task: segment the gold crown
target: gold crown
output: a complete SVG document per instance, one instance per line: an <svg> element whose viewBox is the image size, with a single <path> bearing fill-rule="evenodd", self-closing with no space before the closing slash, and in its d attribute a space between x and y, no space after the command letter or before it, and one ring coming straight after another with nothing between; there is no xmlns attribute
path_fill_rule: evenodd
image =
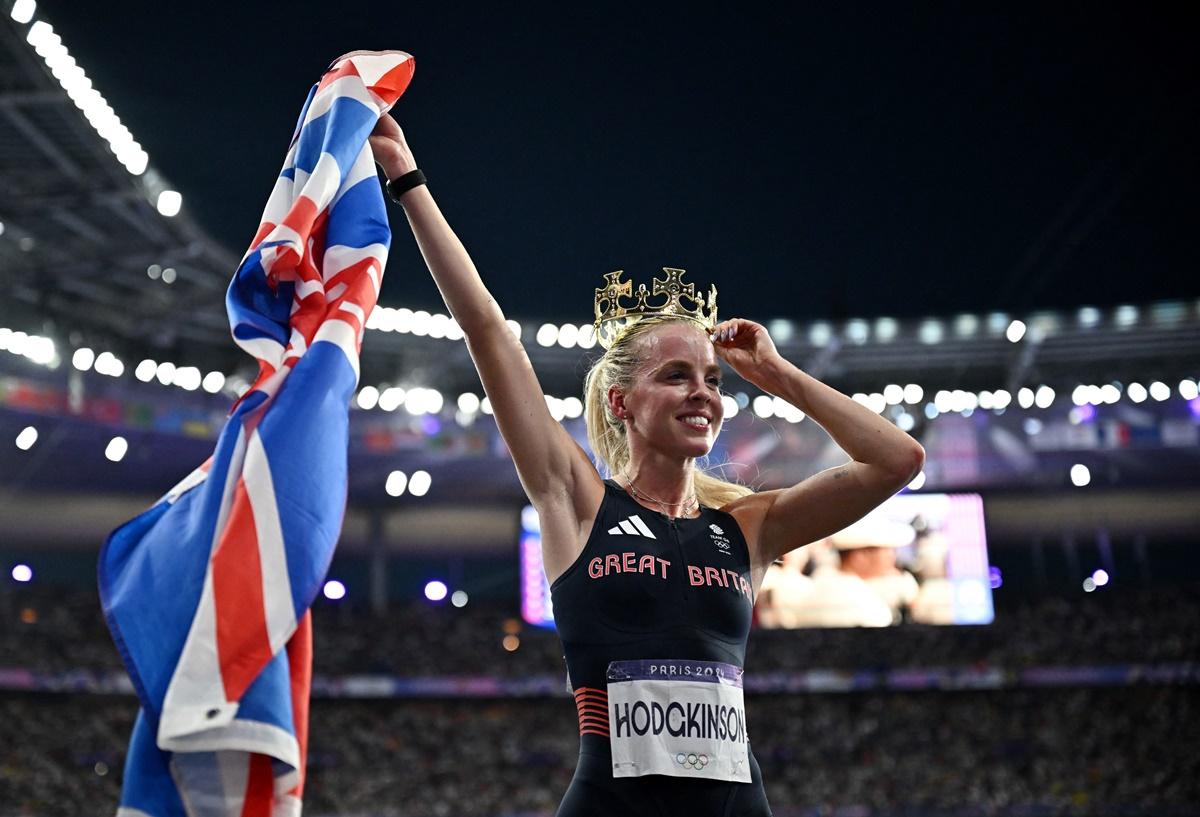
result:
<svg viewBox="0 0 1200 817"><path fill-rule="evenodd" d="M644 283L639 285L634 294L632 281L621 281L623 269L605 274L606 286L596 289L594 308L595 319L594 323L597 339L603 348L608 349L624 329L642 317L657 315L679 315L697 320L710 330L717 324L716 287L711 285L707 300L695 294L694 283L683 283L681 279L686 270L671 268L662 268L667 277L663 280L653 279L652 291L648 291ZM665 303L649 304L648 298L666 295ZM621 298L636 299L632 306L622 306ZM690 301L692 307L684 305L683 300Z"/></svg>

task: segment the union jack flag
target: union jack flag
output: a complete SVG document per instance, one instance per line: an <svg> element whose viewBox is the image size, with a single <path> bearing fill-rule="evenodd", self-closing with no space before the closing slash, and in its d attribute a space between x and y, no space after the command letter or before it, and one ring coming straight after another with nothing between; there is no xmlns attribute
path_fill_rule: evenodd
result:
<svg viewBox="0 0 1200 817"><path fill-rule="evenodd" d="M358 379L358 363L365 322L377 299L391 235L367 137L377 121L405 91L414 71L411 55L394 52L359 52L336 61L309 93L260 226L229 287L226 300L234 341L260 363L257 381L235 405L210 459L145 512L111 533L99 557L99 583L104 614L142 703L126 761L119 817L295 817L301 812L311 673L311 604L320 588L340 533L347 487L348 404Z"/></svg>

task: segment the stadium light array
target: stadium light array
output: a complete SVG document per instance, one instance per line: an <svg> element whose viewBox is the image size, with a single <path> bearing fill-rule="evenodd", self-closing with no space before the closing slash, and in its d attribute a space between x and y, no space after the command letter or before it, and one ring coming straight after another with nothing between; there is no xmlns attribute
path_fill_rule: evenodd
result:
<svg viewBox="0 0 1200 817"><path fill-rule="evenodd" d="M67 95L129 173L140 177L148 167L149 157L103 96L94 88L91 80L77 63L50 24L42 19L32 22L25 39L41 58ZM13 19L19 22L18 15L33 20L37 5L30 3L13 5Z"/></svg>
<svg viewBox="0 0 1200 817"><path fill-rule="evenodd" d="M1200 386L1198 386L1197 381L1185 378L1179 383L1178 390L1181 397L1186 400L1190 401L1196 399L1200 394Z"/></svg>
<svg viewBox="0 0 1200 817"><path fill-rule="evenodd" d="M57 368L60 362L55 344L51 338L37 335L31 335L21 331L16 331L6 328L0 328L0 349L18 356L24 357L32 362L52 369Z"/></svg>
<svg viewBox="0 0 1200 817"><path fill-rule="evenodd" d="M33 577L33 569L27 564L20 563L13 566L9 574L13 580L20 583L27 583L31 581Z"/></svg>

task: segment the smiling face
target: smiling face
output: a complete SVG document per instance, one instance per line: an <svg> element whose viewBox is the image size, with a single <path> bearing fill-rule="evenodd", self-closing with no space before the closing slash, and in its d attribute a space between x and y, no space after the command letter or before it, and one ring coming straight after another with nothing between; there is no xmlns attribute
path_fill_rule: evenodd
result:
<svg viewBox="0 0 1200 817"><path fill-rule="evenodd" d="M638 338L640 363L629 387L623 391L614 386L609 393L609 405L614 415L624 421L631 447L644 446L673 458L698 458L708 454L720 430L723 414L720 390L721 372L712 343L701 327L685 321L669 321L653 328Z"/></svg>

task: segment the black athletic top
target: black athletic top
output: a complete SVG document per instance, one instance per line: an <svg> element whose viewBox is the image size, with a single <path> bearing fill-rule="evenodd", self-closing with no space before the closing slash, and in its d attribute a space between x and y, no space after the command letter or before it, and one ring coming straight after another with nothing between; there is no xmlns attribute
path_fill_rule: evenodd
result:
<svg viewBox="0 0 1200 817"><path fill-rule="evenodd" d="M672 520L635 502L617 483L605 480L605 495L581 556L551 585L554 616L563 645L570 681L580 711L581 733L608 736L606 669L613 660L670 658L725 662L742 668L752 616L753 596L749 550L736 520L729 514L702 506L699 517Z"/></svg>

